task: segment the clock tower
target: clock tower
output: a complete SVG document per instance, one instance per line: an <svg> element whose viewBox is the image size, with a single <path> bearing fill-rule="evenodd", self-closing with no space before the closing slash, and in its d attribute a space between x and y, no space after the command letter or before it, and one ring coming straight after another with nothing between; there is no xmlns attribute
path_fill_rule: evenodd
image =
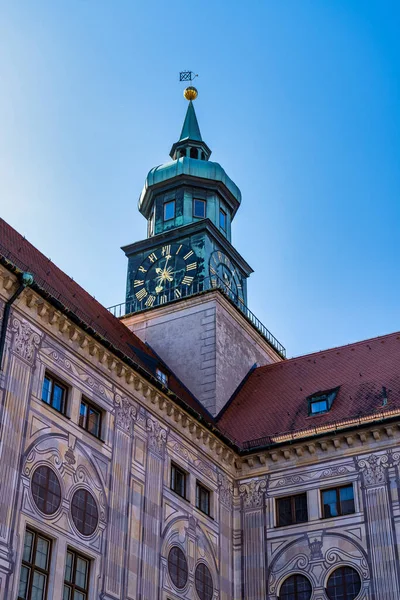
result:
<svg viewBox="0 0 400 600"><path fill-rule="evenodd" d="M254 363L262 364L282 359L283 348L270 342L274 339L247 308L247 279L253 270L231 243L231 225L241 202L241 192L219 163L210 161L211 151L202 138L193 103L197 96L197 89L191 86L184 91L188 106L180 137L172 146L170 153L171 161L153 168L148 174L138 204L139 211L147 219L147 239L122 247L128 259L127 284L124 317L126 325L151 346L214 415L218 412ZM226 352L230 343L236 347L229 350L230 357Z"/></svg>

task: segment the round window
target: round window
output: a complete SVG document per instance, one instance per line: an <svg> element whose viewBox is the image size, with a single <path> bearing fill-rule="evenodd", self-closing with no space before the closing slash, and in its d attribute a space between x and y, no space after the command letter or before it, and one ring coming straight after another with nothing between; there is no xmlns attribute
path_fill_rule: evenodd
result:
<svg viewBox="0 0 400 600"><path fill-rule="evenodd" d="M210 571L206 565L201 563L196 567L195 576L195 584L196 590L200 600L211 600L213 595L213 583Z"/></svg>
<svg viewBox="0 0 400 600"><path fill-rule="evenodd" d="M92 495L86 489L79 489L74 493L71 504L72 519L79 532L86 536L91 535L96 529L98 522L98 511L96 503Z"/></svg>
<svg viewBox="0 0 400 600"><path fill-rule="evenodd" d="M186 559L184 553L179 547L175 546L170 550L168 557L168 570L172 581L176 588L181 589L185 587L187 581L188 575L188 568Z"/></svg>
<svg viewBox="0 0 400 600"><path fill-rule="evenodd" d="M61 501L61 488L58 478L52 469L46 466L41 466L36 469L32 478L31 485L32 495L35 503L39 510L45 514L50 515L54 514L59 508Z"/></svg>
<svg viewBox="0 0 400 600"><path fill-rule="evenodd" d="M310 582L305 576L299 574L295 574L287 578L281 586L279 596L279 600L309 600L311 596L312 590Z"/></svg>
<svg viewBox="0 0 400 600"><path fill-rule="evenodd" d="M354 600L358 595L361 589L361 580L357 571L350 567L341 567L332 572L328 580L326 591L329 599L332 600Z"/></svg>

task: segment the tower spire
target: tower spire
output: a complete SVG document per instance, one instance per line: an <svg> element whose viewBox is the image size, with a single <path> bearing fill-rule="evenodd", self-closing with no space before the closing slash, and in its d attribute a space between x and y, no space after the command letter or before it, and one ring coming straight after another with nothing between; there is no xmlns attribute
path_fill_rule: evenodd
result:
<svg viewBox="0 0 400 600"><path fill-rule="evenodd" d="M186 157L201 160L208 160L212 152L202 138L193 102L198 97L198 91L194 86L190 86L184 89L184 96L189 103L179 140L171 147L170 157L175 160Z"/></svg>

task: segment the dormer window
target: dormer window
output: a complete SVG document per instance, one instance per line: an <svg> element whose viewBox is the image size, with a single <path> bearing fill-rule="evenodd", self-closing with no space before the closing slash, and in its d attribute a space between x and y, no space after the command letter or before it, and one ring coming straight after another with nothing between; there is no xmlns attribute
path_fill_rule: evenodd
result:
<svg viewBox="0 0 400 600"><path fill-rule="evenodd" d="M165 386L167 387L168 385L168 376L165 372L158 368L156 370L156 376L159 381Z"/></svg>
<svg viewBox="0 0 400 600"><path fill-rule="evenodd" d="M334 389L326 391L318 392L313 395L308 397L308 410L309 416L313 416L328 412L331 408L331 407L339 389L339 387Z"/></svg>

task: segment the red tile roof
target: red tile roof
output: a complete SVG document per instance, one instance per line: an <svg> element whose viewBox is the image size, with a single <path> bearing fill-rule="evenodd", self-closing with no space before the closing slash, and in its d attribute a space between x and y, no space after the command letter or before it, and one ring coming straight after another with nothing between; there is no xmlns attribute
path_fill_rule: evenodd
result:
<svg viewBox="0 0 400 600"><path fill-rule="evenodd" d="M1 218L0 221L0 256L7 260L19 269L33 273L37 285L54 300L61 304L87 326L91 328L109 344L128 358L132 360L149 374L155 376L156 367L163 364L151 349L78 284L68 276ZM169 387L180 399L204 418L208 423L214 423L213 418L171 372L169 379Z"/></svg>
<svg viewBox="0 0 400 600"><path fill-rule="evenodd" d="M400 409L400 332L388 335L256 368L217 420L219 425L226 433L243 444L252 440L267 443L276 436L288 432L297 432L317 428L323 425L339 423L349 419L355 419L388 411ZM330 411L318 416L308 416L308 397L320 391L329 390L338 386L340 388ZM385 387L388 401L385 406L383 398L383 387Z"/></svg>

